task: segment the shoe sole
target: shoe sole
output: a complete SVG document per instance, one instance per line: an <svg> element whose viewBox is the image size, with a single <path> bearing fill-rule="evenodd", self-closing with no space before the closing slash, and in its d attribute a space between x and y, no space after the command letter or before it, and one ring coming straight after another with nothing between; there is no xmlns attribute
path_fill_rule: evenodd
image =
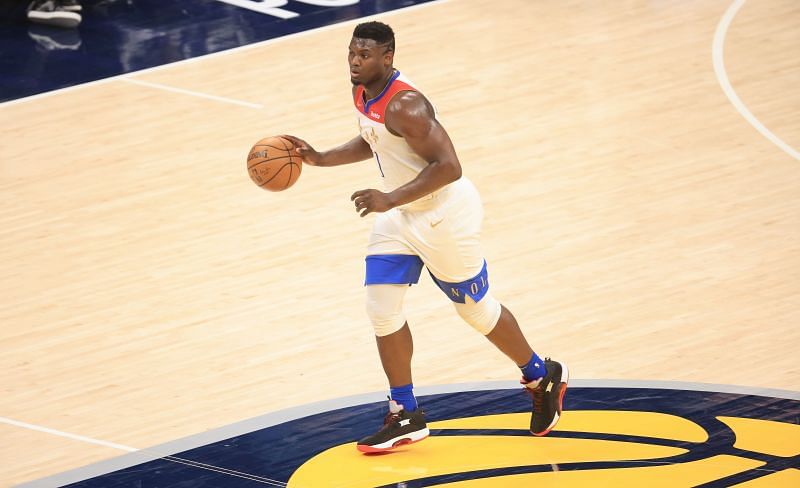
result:
<svg viewBox="0 0 800 488"><path fill-rule="evenodd" d="M72 12L67 12L63 11L59 12L47 12L29 11L27 15L28 19L33 22L59 27L71 28L78 26L83 18L79 14Z"/></svg>
<svg viewBox="0 0 800 488"><path fill-rule="evenodd" d="M384 443L374 446L357 444L357 449L363 453L377 453L390 451L398 447L419 442L425 439L429 436L429 429L425 428L397 438L392 439Z"/></svg>
<svg viewBox="0 0 800 488"><path fill-rule="evenodd" d="M559 384L560 393L559 394L559 401L557 411L552 422L544 431L537 433L530 431L534 436L541 437L547 435L556 425L560 419L562 411L563 401L568 385L569 375L568 367L564 364L560 363L562 367L562 374L561 381Z"/></svg>

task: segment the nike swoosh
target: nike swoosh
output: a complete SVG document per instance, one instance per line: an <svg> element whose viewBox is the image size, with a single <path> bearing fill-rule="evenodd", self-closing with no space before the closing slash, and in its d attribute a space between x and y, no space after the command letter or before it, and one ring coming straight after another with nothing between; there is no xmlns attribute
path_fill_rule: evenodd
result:
<svg viewBox="0 0 800 488"><path fill-rule="evenodd" d="M443 218L438 221L434 222L431 222L430 225L431 227L435 227L439 225L444 219Z"/></svg>

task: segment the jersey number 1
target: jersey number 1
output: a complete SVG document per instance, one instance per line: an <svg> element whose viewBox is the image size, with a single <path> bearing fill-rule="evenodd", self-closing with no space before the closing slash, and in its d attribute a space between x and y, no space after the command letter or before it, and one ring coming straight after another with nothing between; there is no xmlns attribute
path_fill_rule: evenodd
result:
<svg viewBox="0 0 800 488"><path fill-rule="evenodd" d="M385 177L384 172L383 172L379 156L377 152L374 152L375 157L382 177Z"/></svg>

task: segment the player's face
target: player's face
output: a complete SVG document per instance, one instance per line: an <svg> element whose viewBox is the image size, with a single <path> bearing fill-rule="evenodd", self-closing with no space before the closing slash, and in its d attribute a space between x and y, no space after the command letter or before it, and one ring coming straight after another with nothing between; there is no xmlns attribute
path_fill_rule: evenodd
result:
<svg viewBox="0 0 800 488"><path fill-rule="evenodd" d="M350 72L351 82L355 85L367 85L374 81L381 79L385 76L386 70L391 67L393 54L385 45L377 44L376 40L368 39L353 38L350 43L348 51L348 61Z"/></svg>

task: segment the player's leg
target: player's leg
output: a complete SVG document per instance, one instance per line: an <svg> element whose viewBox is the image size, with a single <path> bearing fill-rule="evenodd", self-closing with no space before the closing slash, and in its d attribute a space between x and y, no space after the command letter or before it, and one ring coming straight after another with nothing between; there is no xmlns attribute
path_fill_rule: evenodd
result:
<svg viewBox="0 0 800 488"><path fill-rule="evenodd" d="M367 312L374 329L380 359L390 385L389 412L385 418L383 427L377 432L358 441L357 448L363 452L381 452L390 450L399 445L420 441L429 435L423 411L419 409L413 393L411 362L413 351L413 341L403 310L403 301L409 285L417 283L421 272L422 262L404 242L396 229L398 215L396 211L389 211L376 217L371 236L366 262Z"/></svg>
<svg viewBox="0 0 800 488"><path fill-rule="evenodd" d="M523 369L533 357L534 352L521 330L515 318L508 309L501 305L501 311L497 323L485 337L497 347L502 352Z"/></svg>
<svg viewBox="0 0 800 488"><path fill-rule="evenodd" d="M389 382L390 388L397 390L391 395L393 399L402 405L408 410L415 410L417 406L416 399L412 396L408 399L400 398L400 394L403 386L412 384L411 361L413 353L413 339L407 321L398 331L385 336L376 336L378 351L385 374Z"/></svg>
<svg viewBox="0 0 800 488"><path fill-rule="evenodd" d="M526 382L534 381L547 375L542 361L529 344L512 313L493 296L489 288L488 268L484 260L481 271L470 279L459 282L449 282L430 274L436 284L452 301L457 312L462 319L484 336L519 367Z"/></svg>
<svg viewBox="0 0 800 488"><path fill-rule="evenodd" d="M377 345L382 365L390 385L389 412L385 418L383 427L373 434L357 441L357 449L367 453L388 451L400 445L421 441L429 435L423 410L419 409L413 390L411 367L411 360L413 352L413 340L402 309L403 299L409 284L369 284L367 288L367 311L375 331Z"/></svg>
<svg viewBox="0 0 800 488"><path fill-rule="evenodd" d="M438 224L434 226L416 222L408 227L416 231L406 237L423 260L440 289L452 300L459 314L464 320L481 333L520 368L526 390L533 396L531 426L531 432L535 435L545 435L555 426L561 414L561 407L568 380L568 369L560 362L540 358L530 346L513 315L494 298L489 290L489 278L480 243L481 222L483 211L478 192L470 182L462 178L457 184L452 184L446 201L429 216L419 215L416 220L434 219Z"/></svg>
<svg viewBox="0 0 800 488"><path fill-rule="evenodd" d="M530 429L533 434L539 436L546 435L558 422L562 413L563 398L568 384L568 370L564 364L547 358L543 359L534 352L521 330L513 314L496 300L489 290L489 278L485 265L483 270L473 278L457 283L444 281L432 275L435 282L453 302L457 312L465 321L483 335L518 366L522 374L521 382L525 387L525 391L532 396L532 412Z"/></svg>
<svg viewBox="0 0 800 488"><path fill-rule="evenodd" d="M532 349L523 334L514 316L506 307L501 305L501 311L499 319L494 328L484 336L502 352L516 363L522 374L521 383L526 387L525 391L531 395L533 411L530 424L530 430L534 435L541 436L546 435L557 423L562 413L563 397L566 391L569 376L567 367L563 363L546 358L542 360Z"/></svg>
<svg viewBox="0 0 800 488"><path fill-rule="evenodd" d="M415 397L406 394L408 386L412 384L411 361L413 353L413 340L403 310L403 300L409 284L374 284L367 285L367 314L374 328L378 350L382 365L392 390L391 398L410 411L416 410L417 405Z"/></svg>

